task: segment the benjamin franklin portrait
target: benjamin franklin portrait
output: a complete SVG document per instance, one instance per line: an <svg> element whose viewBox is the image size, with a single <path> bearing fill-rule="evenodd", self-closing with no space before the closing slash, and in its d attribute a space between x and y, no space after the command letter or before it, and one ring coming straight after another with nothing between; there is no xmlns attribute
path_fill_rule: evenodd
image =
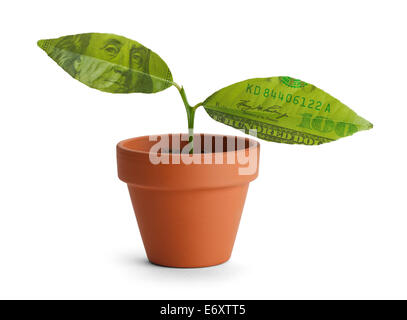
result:
<svg viewBox="0 0 407 320"><path fill-rule="evenodd" d="M137 42L123 37L110 34L87 33L63 37L57 39L53 39L53 43L49 44L48 51L49 56L53 59L66 71L74 78L92 87L103 91L115 93L134 92L134 88L137 88L136 92L153 93L153 82L149 74L149 66L151 51Z"/></svg>

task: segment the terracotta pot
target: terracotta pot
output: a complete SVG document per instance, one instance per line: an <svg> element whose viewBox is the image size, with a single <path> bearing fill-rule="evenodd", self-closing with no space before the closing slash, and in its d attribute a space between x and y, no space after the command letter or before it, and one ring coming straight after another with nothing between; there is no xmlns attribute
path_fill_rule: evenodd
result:
<svg viewBox="0 0 407 320"><path fill-rule="evenodd" d="M202 267L215 265L225 262L230 258L238 228L249 184L258 175L259 143L251 139L239 137L202 134L195 135L194 155L169 152L164 148L154 156L156 142L168 142L173 152L186 146L188 141L182 141L177 145L178 139L187 140L187 135L174 134L169 136L145 136L121 141L117 146L118 176L127 184L148 259L155 264L174 267ZM157 159L170 162L156 164ZM220 142L220 149L215 147L215 142ZM155 137L157 141L150 141ZM249 161L243 165L244 160Z"/></svg>

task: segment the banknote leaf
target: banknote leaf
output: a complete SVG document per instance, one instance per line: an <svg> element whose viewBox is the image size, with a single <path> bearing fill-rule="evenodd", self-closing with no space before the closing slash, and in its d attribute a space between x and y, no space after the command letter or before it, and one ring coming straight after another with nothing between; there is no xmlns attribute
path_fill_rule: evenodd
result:
<svg viewBox="0 0 407 320"><path fill-rule="evenodd" d="M115 93L131 93L135 92L148 93L154 93L164 90L172 85L172 75L166 63L154 52L135 41L118 35L101 33L85 33L66 36L54 39L39 40L37 44L60 66L74 78L90 87L106 92Z"/></svg>
<svg viewBox="0 0 407 320"><path fill-rule="evenodd" d="M371 123L361 117L340 101L317 87L300 80L284 76L286 77L255 78L236 83L219 90L206 99L203 103L206 112L215 120L241 130L265 140L276 142L291 144L317 145L336 140L363 130L367 130L373 127Z"/></svg>

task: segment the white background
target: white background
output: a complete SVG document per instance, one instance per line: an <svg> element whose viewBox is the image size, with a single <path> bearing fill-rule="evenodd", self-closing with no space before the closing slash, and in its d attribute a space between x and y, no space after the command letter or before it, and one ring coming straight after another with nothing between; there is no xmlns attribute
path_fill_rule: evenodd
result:
<svg viewBox="0 0 407 320"><path fill-rule="evenodd" d="M407 298L406 135L406 1L143 1L71 1L2 1L1 7L0 186L0 298L41 298L218 299ZM262 142L260 176L250 187L232 257L225 265L201 269L176 269L154 266L147 262L126 186L116 176L115 144L122 139L149 134L186 131L187 120L183 106L175 87L154 95L114 95L93 90L74 80L36 46L36 40L84 32L104 32L120 34L136 40L157 52L169 65L176 82L185 86L191 103L197 103L222 87L248 78L289 75L314 84L338 98L376 126L372 129L321 147L308 147ZM196 132L236 134L240 132L214 121L201 108L196 115Z"/></svg>

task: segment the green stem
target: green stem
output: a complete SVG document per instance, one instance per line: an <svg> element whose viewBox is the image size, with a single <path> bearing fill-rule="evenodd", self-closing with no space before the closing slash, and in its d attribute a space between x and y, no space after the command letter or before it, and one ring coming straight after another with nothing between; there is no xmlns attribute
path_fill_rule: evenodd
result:
<svg viewBox="0 0 407 320"><path fill-rule="evenodd" d="M174 83L174 85L178 90L184 103L187 114L188 126L188 130L189 138L188 140L191 145L190 155L191 153L192 155L194 151L193 148L194 128L194 121L196 109L200 106L204 104L200 103L199 103L193 107L190 105L187 99L184 88Z"/></svg>

